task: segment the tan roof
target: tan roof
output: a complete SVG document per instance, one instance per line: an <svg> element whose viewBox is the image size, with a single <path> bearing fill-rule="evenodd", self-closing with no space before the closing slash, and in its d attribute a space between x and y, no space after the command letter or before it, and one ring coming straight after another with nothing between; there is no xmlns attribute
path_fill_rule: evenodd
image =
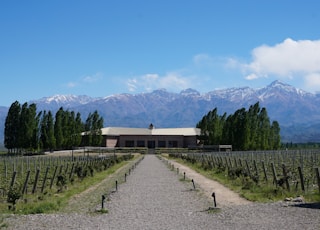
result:
<svg viewBox="0 0 320 230"><path fill-rule="evenodd" d="M114 136L127 135L156 135L165 136L172 135L191 136L200 135L200 129L196 128L158 128L160 129L155 128L151 129L145 128L135 128L115 127L105 127L107 128L102 128L102 135Z"/></svg>

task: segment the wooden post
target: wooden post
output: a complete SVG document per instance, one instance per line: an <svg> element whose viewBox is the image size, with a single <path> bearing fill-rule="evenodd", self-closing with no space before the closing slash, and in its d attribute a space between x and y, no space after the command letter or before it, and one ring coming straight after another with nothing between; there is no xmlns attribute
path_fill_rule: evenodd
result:
<svg viewBox="0 0 320 230"><path fill-rule="evenodd" d="M30 174L30 170L27 171L26 179L24 183L23 190L22 189L22 194L28 193L27 192L27 187L29 179Z"/></svg>
<svg viewBox="0 0 320 230"><path fill-rule="evenodd" d="M12 188L15 182L17 172L15 170L12 175L10 186L10 190Z"/></svg>
<svg viewBox="0 0 320 230"><path fill-rule="evenodd" d="M43 181L41 189L41 192L42 194L45 188L47 177L49 169L49 167L47 167L46 170Z"/></svg>
<svg viewBox="0 0 320 230"><path fill-rule="evenodd" d="M273 182L277 187L277 176L274 164L275 163L271 162L271 166L273 177Z"/></svg>
<svg viewBox="0 0 320 230"><path fill-rule="evenodd" d="M319 168L315 168L316 174L318 184L319 194L320 192L320 175Z"/></svg>
<svg viewBox="0 0 320 230"><path fill-rule="evenodd" d="M52 188L57 171L58 167L59 166L56 166L54 172L52 179L51 177L50 189L52 189Z"/></svg>
<svg viewBox="0 0 320 230"><path fill-rule="evenodd" d="M65 173L66 175L68 170L69 164L68 163L67 163L65 171Z"/></svg>
<svg viewBox="0 0 320 230"><path fill-rule="evenodd" d="M232 162L230 157L228 157L229 163L230 168L233 168Z"/></svg>
<svg viewBox="0 0 320 230"><path fill-rule="evenodd" d="M247 160L245 160L245 162L247 169L249 177L251 178L251 173L249 165Z"/></svg>
<svg viewBox="0 0 320 230"><path fill-rule="evenodd" d="M34 184L32 191L33 195L36 191L37 185L39 177L40 170L38 169L37 168L36 173Z"/></svg>
<svg viewBox="0 0 320 230"><path fill-rule="evenodd" d="M70 169L69 179L71 179L73 175L74 167L74 163L72 163L71 170Z"/></svg>
<svg viewBox="0 0 320 230"><path fill-rule="evenodd" d="M254 167L257 178L259 179L259 174L256 162L256 160L254 160L253 163L254 163Z"/></svg>
<svg viewBox="0 0 320 230"><path fill-rule="evenodd" d="M264 178L267 183L268 181L268 179L265 166L264 161L262 161L262 166L264 174Z"/></svg>
<svg viewBox="0 0 320 230"><path fill-rule="evenodd" d="M304 180L302 169L300 166L298 168L299 174L301 185L302 192L303 191L305 191Z"/></svg>
<svg viewBox="0 0 320 230"><path fill-rule="evenodd" d="M288 179L287 172L285 164L282 164L283 174L284 179L286 184L287 190L290 191L290 187Z"/></svg>
<svg viewBox="0 0 320 230"><path fill-rule="evenodd" d="M59 175L63 174L62 173L63 168L63 164L61 164L59 172Z"/></svg>

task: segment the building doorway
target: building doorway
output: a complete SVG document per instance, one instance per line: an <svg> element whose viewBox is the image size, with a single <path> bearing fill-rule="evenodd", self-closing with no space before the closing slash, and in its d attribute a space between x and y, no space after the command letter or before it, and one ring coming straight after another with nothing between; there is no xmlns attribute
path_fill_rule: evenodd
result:
<svg viewBox="0 0 320 230"><path fill-rule="evenodd" d="M155 147L155 141L153 140L149 141L148 142L148 148L154 149Z"/></svg>

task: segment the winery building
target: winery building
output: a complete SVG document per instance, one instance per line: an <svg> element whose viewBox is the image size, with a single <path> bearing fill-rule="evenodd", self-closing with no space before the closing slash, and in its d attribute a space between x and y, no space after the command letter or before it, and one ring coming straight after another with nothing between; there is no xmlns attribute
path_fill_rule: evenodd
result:
<svg viewBox="0 0 320 230"><path fill-rule="evenodd" d="M151 123L149 128L137 128L115 127L110 127L102 128L103 146L108 147L136 147L159 148L186 148L190 146L197 146L198 142L197 138L200 134L201 130L197 128L155 128Z"/></svg>

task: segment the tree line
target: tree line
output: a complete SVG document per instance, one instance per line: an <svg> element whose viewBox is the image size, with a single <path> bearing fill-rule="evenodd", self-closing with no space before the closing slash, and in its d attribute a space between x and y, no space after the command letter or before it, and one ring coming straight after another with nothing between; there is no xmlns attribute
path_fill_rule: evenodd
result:
<svg viewBox="0 0 320 230"><path fill-rule="evenodd" d="M205 145L211 145L232 144L234 150L264 150L279 149L281 145L280 131L280 127L277 121L270 122L270 120L266 108L260 108L259 101L255 104L250 106L248 110L244 108L239 109L235 113L228 116L225 112L223 115L218 115L217 107L211 111L209 111L197 124L197 128L201 128L201 134L200 138Z"/></svg>
<svg viewBox="0 0 320 230"><path fill-rule="evenodd" d="M4 144L10 153L31 152L37 152L47 150L53 151L51 150L71 149L76 146L100 146L102 141L101 128L103 128L103 118L95 111L89 114L84 123L81 119L81 114L73 111L65 110L61 107L54 115L51 111L42 110L44 111L37 112L37 107L35 103L29 105L27 102L22 105L16 100L10 107L5 121L4 140ZM84 132L86 134L83 139L81 133Z"/></svg>

